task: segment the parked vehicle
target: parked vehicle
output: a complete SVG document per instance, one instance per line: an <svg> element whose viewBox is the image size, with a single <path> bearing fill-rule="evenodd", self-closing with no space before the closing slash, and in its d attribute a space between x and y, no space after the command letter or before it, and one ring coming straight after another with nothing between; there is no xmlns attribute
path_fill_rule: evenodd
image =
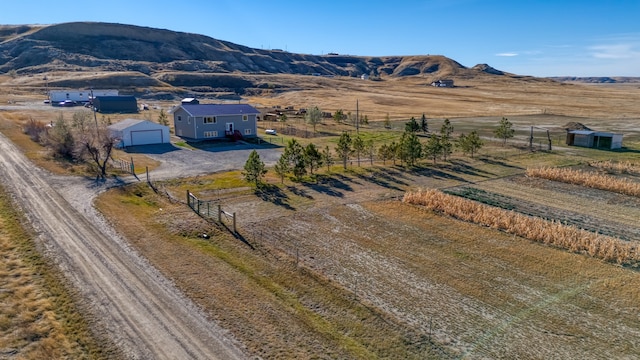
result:
<svg viewBox="0 0 640 360"><path fill-rule="evenodd" d="M271 135L277 135L277 133L275 129L266 129L265 132L266 134Z"/></svg>
<svg viewBox="0 0 640 360"><path fill-rule="evenodd" d="M64 107L71 107L76 106L76 102L71 100L66 100L59 102L59 106Z"/></svg>

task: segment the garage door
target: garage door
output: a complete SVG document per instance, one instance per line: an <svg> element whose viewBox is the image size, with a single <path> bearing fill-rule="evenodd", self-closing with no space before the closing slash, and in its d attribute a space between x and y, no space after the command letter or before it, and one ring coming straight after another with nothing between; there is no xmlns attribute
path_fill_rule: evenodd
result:
<svg viewBox="0 0 640 360"><path fill-rule="evenodd" d="M162 129L155 130L131 131L131 145L133 146L137 145L158 144L163 142Z"/></svg>

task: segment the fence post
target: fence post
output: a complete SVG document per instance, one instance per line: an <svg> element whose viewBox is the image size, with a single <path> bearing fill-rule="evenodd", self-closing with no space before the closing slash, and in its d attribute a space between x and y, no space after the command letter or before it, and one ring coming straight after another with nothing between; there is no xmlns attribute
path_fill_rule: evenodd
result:
<svg viewBox="0 0 640 360"><path fill-rule="evenodd" d="M220 223L222 222L221 217L222 210L221 209L221 204L218 204L218 222Z"/></svg>
<svg viewBox="0 0 640 360"><path fill-rule="evenodd" d="M234 211L233 216L233 229L234 233L236 233L237 235L236 224L236 214Z"/></svg>
<svg viewBox="0 0 640 360"><path fill-rule="evenodd" d="M186 190L186 198L188 206L192 208L190 200L190 194L189 190Z"/></svg>
<svg viewBox="0 0 640 360"><path fill-rule="evenodd" d="M135 169L133 159L131 156L131 165L130 163L131 168L130 171L131 169L131 174L135 174Z"/></svg>
<svg viewBox="0 0 640 360"><path fill-rule="evenodd" d="M150 179L149 174L148 166L146 166L146 174L147 182L150 183Z"/></svg>

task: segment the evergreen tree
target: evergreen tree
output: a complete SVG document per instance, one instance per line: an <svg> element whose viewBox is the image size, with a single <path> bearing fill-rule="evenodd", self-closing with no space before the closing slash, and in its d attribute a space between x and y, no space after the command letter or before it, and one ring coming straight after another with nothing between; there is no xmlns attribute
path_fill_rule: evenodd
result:
<svg viewBox="0 0 640 360"><path fill-rule="evenodd" d="M343 132L340 137L336 146L335 151L338 157L342 161L344 169L348 168L347 167L347 162L349 158L352 153L352 142L351 138L347 132Z"/></svg>
<svg viewBox="0 0 640 360"><path fill-rule="evenodd" d="M405 124L405 132L417 132L420 128L420 127L415 118L413 117L411 117L410 121Z"/></svg>
<svg viewBox="0 0 640 360"><path fill-rule="evenodd" d="M439 141L440 143L441 154L446 162L448 156L452 153L453 147L453 143L451 137L452 132L453 134L453 127L450 122L449 119L445 119L445 120L441 128L441 132Z"/></svg>
<svg viewBox="0 0 640 360"><path fill-rule="evenodd" d="M284 179L289 171L290 171L288 159L283 152L278 161L274 166L274 170L276 173L281 179L281 183L284 183Z"/></svg>
<svg viewBox="0 0 640 360"><path fill-rule="evenodd" d="M162 125L167 126L169 125L169 122L167 114L165 113L163 109L161 109L158 118L158 123Z"/></svg>
<svg viewBox="0 0 640 360"><path fill-rule="evenodd" d="M311 175L314 175L314 171L321 167L323 163L323 157L321 153L318 149L313 143L309 143L304 149L304 153L305 163L308 168Z"/></svg>
<svg viewBox="0 0 640 360"><path fill-rule="evenodd" d="M360 167L360 161L361 155L365 150L365 144L362 138L358 135L353 139L352 144L353 152L355 153L357 160L358 167Z"/></svg>
<svg viewBox="0 0 640 360"><path fill-rule="evenodd" d="M370 139L365 142L365 152L369 154L370 164L372 167L373 165L373 164L375 149L374 145L373 140Z"/></svg>
<svg viewBox="0 0 640 360"><path fill-rule="evenodd" d="M386 160L392 159L391 158L389 155L389 145L385 144L384 144L379 147L377 152L378 158L383 160L383 165L386 165Z"/></svg>
<svg viewBox="0 0 640 360"><path fill-rule="evenodd" d="M389 145L389 153L390 159L394 160L393 161L393 164L396 165L396 160L398 159L399 151L399 144L394 141L390 144Z"/></svg>
<svg viewBox="0 0 640 360"><path fill-rule="evenodd" d="M424 113L423 112L420 123L420 128L423 132L424 133L428 133L428 124L427 119Z"/></svg>
<svg viewBox="0 0 640 360"><path fill-rule="evenodd" d="M283 154L288 164L288 170L293 172L294 178L299 178L303 176L306 172L306 167L304 155L304 148L296 139L292 139L288 141Z"/></svg>
<svg viewBox="0 0 640 360"><path fill-rule="evenodd" d="M322 159L323 163L327 166L327 172L330 171L330 167L334 164L334 161L332 156L331 151L328 144L322 152Z"/></svg>
<svg viewBox="0 0 640 360"><path fill-rule="evenodd" d="M262 162L259 155L255 149L250 154L244 166L243 175L246 181L254 183L257 188L261 184L263 176L266 174L267 170L266 170L264 162Z"/></svg>
<svg viewBox="0 0 640 360"><path fill-rule="evenodd" d="M475 153L485 144L474 129L469 135L460 134L459 138L457 142L458 146L465 154L469 153L473 159Z"/></svg>
<svg viewBox="0 0 640 360"><path fill-rule="evenodd" d="M439 136L433 134L428 141L424 144L423 151L426 158L431 158L436 165L437 159L440 155L442 150Z"/></svg>
<svg viewBox="0 0 640 360"><path fill-rule="evenodd" d="M513 127L513 125L507 118L503 117L500 121L499 126L498 128L494 130L495 135L499 138L503 139L503 147L506 143L507 139L511 138L514 136L515 130L511 127Z"/></svg>
<svg viewBox="0 0 640 360"><path fill-rule="evenodd" d="M415 132L405 132L402 136L400 142L400 149L401 159L405 162L407 166L411 166L415 165L417 161L422 155L422 146Z"/></svg>

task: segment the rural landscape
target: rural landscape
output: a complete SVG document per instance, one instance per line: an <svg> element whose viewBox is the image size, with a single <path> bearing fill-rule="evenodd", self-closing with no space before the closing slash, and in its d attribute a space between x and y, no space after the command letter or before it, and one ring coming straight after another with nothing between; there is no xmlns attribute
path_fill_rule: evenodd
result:
<svg viewBox="0 0 640 360"><path fill-rule="evenodd" d="M606 79L540 78L507 73L483 63L468 68L442 55L399 57L318 56L249 48L203 36L120 24L70 23L50 26L0 26L0 328L0 359L178 359L632 359L640 356L640 153L640 80L633 78ZM255 136L194 141L177 135L175 115L186 99L197 99L200 104L247 104L259 111ZM170 127L170 140L162 144L118 147L109 136L108 147L92 146L109 126L134 118ZM137 99L136 113L99 112L94 108L51 103L51 91L113 89ZM578 138L593 134L608 141L599 146L579 146Z"/></svg>

